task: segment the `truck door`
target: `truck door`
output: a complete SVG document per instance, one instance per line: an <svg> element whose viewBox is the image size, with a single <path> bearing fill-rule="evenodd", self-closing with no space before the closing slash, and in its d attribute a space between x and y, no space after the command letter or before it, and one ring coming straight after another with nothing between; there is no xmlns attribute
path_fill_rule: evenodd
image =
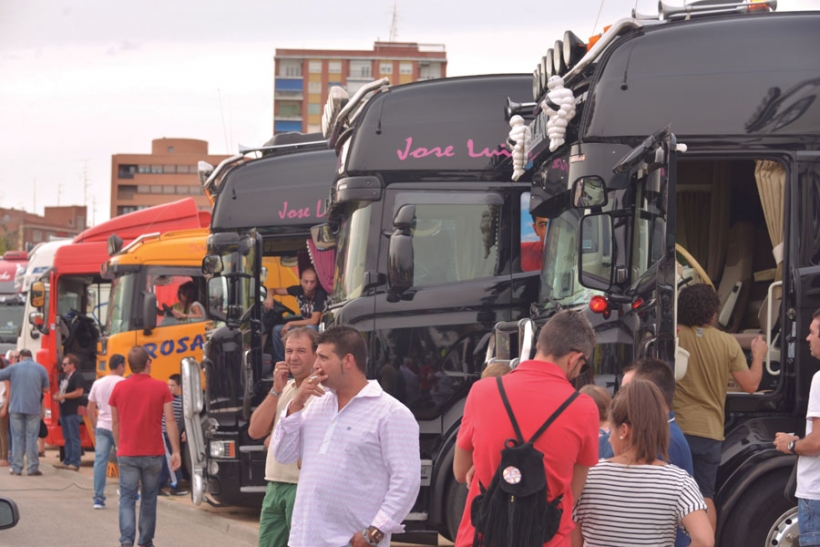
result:
<svg viewBox="0 0 820 547"><path fill-rule="evenodd" d="M781 326L786 344L781 346L781 363L794 363L796 405L794 409L800 420L805 414L812 379L820 364L810 353L806 340L814 311L820 309L820 183L820 152L798 152L797 157L797 168L786 173L784 223L783 263L783 301ZM795 214L788 214L789 207Z"/></svg>
<svg viewBox="0 0 820 547"><path fill-rule="evenodd" d="M676 257L675 253L676 231L675 189L676 181L676 138L666 128L646 138L643 143L624 156L613 168L614 173L627 176L628 188L618 206L604 212L589 205L595 193L587 192L583 185L589 183L589 179L578 179L573 184L572 197L575 207L591 211L581 219L581 231L578 244L578 266L580 283L589 288L603 291L608 302L605 310L601 308L606 319L614 308L620 310L614 320L631 324L627 330L635 334L635 357L653 356L674 363L677 350L676 321ZM613 248L612 255L601 254L608 259L594 260L596 249L607 248L606 242Z"/></svg>

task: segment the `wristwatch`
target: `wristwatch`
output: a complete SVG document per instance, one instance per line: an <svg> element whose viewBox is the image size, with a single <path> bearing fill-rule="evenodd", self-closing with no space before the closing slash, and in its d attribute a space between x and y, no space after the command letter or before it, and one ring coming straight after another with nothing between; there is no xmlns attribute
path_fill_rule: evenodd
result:
<svg viewBox="0 0 820 547"><path fill-rule="evenodd" d="M281 392L277 392L274 388L271 388L270 393L272 395L276 397L280 397L281 396Z"/></svg>
<svg viewBox="0 0 820 547"><path fill-rule="evenodd" d="M376 527L371 525L362 532L363 536L367 543L373 547L377 547L384 538L384 533Z"/></svg>
<svg viewBox="0 0 820 547"><path fill-rule="evenodd" d="M791 441L790 441L787 447L788 449L791 453L796 455L795 448L795 447L797 440L793 440Z"/></svg>

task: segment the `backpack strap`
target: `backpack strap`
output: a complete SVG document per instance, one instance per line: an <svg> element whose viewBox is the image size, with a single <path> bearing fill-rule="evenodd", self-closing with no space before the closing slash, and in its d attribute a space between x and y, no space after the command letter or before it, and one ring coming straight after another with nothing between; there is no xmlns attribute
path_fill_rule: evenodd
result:
<svg viewBox="0 0 820 547"><path fill-rule="evenodd" d="M508 399L503 386L502 377L496 377L497 383L498 388L503 402L515 432L518 440L520 444L524 444L524 440L521 431L513 413Z"/></svg>
<svg viewBox="0 0 820 547"><path fill-rule="evenodd" d="M529 440L528 444L534 443L536 439L542 435L545 431L558 417L579 395L579 391L573 391L573 393L569 396L536 432Z"/></svg>

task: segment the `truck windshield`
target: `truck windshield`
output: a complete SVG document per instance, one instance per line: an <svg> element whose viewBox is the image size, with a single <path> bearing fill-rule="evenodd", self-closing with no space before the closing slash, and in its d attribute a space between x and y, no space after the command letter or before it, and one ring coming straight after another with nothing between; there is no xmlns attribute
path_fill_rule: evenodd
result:
<svg viewBox="0 0 820 547"><path fill-rule="evenodd" d="M131 273L116 278L112 283L112 289L106 330L108 334L116 334L131 330L131 315L132 298L137 282L138 273Z"/></svg>
<svg viewBox="0 0 820 547"><path fill-rule="evenodd" d="M364 278L372 209L372 204L363 202L351 205L345 213L337 240L337 249L342 252L337 252L336 265L336 273L333 294L333 302L342 302L361 296L364 286Z"/></svg>
<svg viewBox="0 0 820 547"><path fill-rule="evenodd" d="M23 320L25 306L21 302L10 304L0 304L0 343L16 343Z"/></svg>
<svg viewBox="0 0 820 547"><path fill-rule="evenodd" d="M570 208L557 217L550 219L545 240L545 252L541 274L540 301L542 305L542 310L552 309L559 306L565 307L585 303L596 292L582 286L579 282L577 269L578 261L577 255L578 245L577 239L579 222L584 210Z"/></svg>

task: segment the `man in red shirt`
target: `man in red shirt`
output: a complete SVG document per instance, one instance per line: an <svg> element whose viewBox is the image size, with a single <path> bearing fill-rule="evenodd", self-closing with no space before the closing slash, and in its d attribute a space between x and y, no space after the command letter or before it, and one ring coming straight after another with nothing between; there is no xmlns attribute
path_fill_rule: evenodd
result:
<svg viewBox="0 0 820 547"><path fill-rule="evenodd" d="M162 417L165 416L167 434L172 445L171 468L173 472L181 466L179 434L173 412L173 397L165 382L150 377L151 361L147 352L142 346L135 346L128 352L128 364L133 374L115 385L109 400L111 411L113 432L117 449L120 484L119 524L121 534L120 541L121 547L133 547L136 533L135 505L137 493L141 483L142 499L140 509L139 530L141 547L152 547L156 523L156 502L165 450L162 428Z"/></svg>
<svg viewBox="0 0 820 547"><path fill-rule="evenodd" d="M510 373L503 377L504 388L525 440L530 439L536 431L575 390L570 383L588 363L595 343L594 331L584 315L569 309L554 315L539 332L535 359L521 363ZM544 454L549 501L563 493L561 523L558 532L545 546L554 547L568 547L573 526L571 518L573 504L583 488L589 468L597 463L599 418L596 405L588 395L581 394L535 442L534 448ZM516 436L503 404L495 378L487 378L474 384L467 399L455 450L454 471L457 482L468 482L469 494L456 540L456 547L472 547L475 531L471 521L471 503L479 491L479 484L488 487L499 464L505 441Z"/></svg>

